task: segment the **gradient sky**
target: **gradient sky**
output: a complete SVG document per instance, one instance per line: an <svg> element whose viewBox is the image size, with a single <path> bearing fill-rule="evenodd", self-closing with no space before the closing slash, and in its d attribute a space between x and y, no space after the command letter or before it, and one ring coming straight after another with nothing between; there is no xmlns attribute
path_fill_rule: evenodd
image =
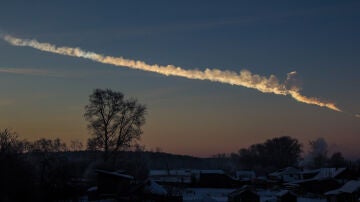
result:
<svg viewBox="0 0 360 202"><path fill-rule="evenodd" d="M89 96L94 88L109 88L123 92L126 96L135 97L148 107L147 121L141 143L149 149L158 147L167 152L205 156L223 152L235 152L239 149L276 136L288 135L298 139L306 145L308 141L321 137L326 139L332 151L342 151L347 157L360 157L360 119L352 115L360 112L360 1L169 1L0 1L0 32L22 38L34 39L62 46L78 47L106 55L124 57L162 65L173 64L188 69L215 68L236 71L247 69L254 73L266 76L274 74L283 82L288 72L298 71L303 94L335 102L346 114L298 102L288 96L265 94L253 89L207 81L191 80L107 65L83 59L43 52L27 47L15 47L0 39L0 128L11 128L19 133L22 137L30 140L41 137L53 138L58 137L67 141L77 139L85 141L89 136L83 114Z"/></svg>

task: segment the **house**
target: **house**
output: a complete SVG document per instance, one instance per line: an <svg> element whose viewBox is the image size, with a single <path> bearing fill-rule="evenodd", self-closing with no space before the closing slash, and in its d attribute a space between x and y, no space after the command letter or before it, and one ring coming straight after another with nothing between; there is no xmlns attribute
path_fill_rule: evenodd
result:
<svg viewBox="0 0 360 202"><path fill-rule="evenodd" d="M238 181L229 176L230 175L215 173L200 173L199 182L198 180L197 186L202 187L221 188L233 188L242 186L242 184Z"/></svg>
<svg viewBox="0 0 360 202"><path fill-rule="evenodd" d="M336 178L341 174L346 171L346 168L320 168L318 173L314 178L320 179L321 178Z"/></svg>
<svg viewBox="0 0 360 202"><path fill-rule="evenodd" d="M135 181L134 177L127 175L122 172L116 171L114 172L102 170L96 170L97 176L97 186L93 187L88 190L90 200L101 200L108 199L106 200L125 201L135 201L168 202L182 202L182 195L177 195L169 194L166 189L152 180L147 180L139 182Z"/></svg>
<svg viewBox="0 0 360 202"><path fill-rule="evenodd" d="M269 179L278 181L283 182L290 182L298 180L302 179L301 178L301 170L298 169L293 167L286 167L286 168L278 170L275 172L269 174Z"/></svg>
<svg viewBox="0 0 360 202"><path fill-rule="evenodd" d="M338 179L340 183L341 180L342 181L352 179L354 175L351 171L346 168L322 168L318 169L302 171L300 174L301 174L301 179L305 180L310 179L318 179L331 178Z"/></svg>
<svg viewBox="0 0 360 202"><path fill-rule="evenodd" d="M273 187L273 182L269 180L266 176L259 176L254 179L253 179L251 184L257 188L260 189L269 189Z"/></svg>
<svg viewBox="0 0 360 202"><path fill-rule="evenodd" d="M297 189L298 191L303 193L308 192L316 194L323 194L328 191L336 189L340 187L346 179L342 178L349 176L346 174L347 168L320 168L320 169L304 171L301 174L303 179L289 182L284 184L285 187L289 187L293 190Z"/></svg>
<svg viewBox="0 0 360 202"><path fill-rule="evenodd" d="M355 180L357 179L357 175L355 171L348 168L340 168L336 174L336 176L334 176L335 179L342 184L344 184L349 181L351 180Z"/></svg>
<svg viewBox="0 0 360 202"><path fill-rule="evenodd" d="M344 201L349 202L357 202L360 196L360 180L352 180L350 181L349 181L341 187L337 189L326 192L325 194L329 202L340 202Z"/></svg>
<svg viewBox="0 0 360 202"><path fill-rule="evenodd" d="M229 183L229 181L233 182L234 181L231 177L227 176L223 170L206 170L186 169L181 169L177 170L150 170L149 177L152 181L153 180L158 183L164 185L172 185L176 186L181 185L191 185L189 184L201 186L204 185L204 180L206 185L209 178L215 179L226 179Z"/></svg>
<svg viewBox="0 0 360 202"><path fill-rule="evenodd" d="M139 186L135 193L137 193L137 197L138 201L158 202L182 202L182 195L178 194L170 193L163 187L155 182L151 180L148 180L143 183L142 182L142 186Z"/></svg>
<svg viewBox="0 0 360 202"><path fill-rule="evenodd" d="M235 172L235 179L241 181L250 181L256 178L256 173L254 171L248 170L239 170Z"/></svg>
<svg viewBox="0 0 360 202"><path fill-rule="evenodd" d="M293 190L295 190L300 193L304 193L321 194L321 195L328 191L336 189L340 187L342 185L334 179L330 178L325 178L327 179L313 179L303 180L287 184L285 184L289 186L290 184L293 188Z"/></svg>
<svg viewBox="0 0 360 202"><path fill-rule="evenodd" d="M132 190L132 189L135 184L134 177L129 175L124 174L122 171L116 171L96 170L97 176L97 193L100 198L114 198L131 195L130 194Z"/></svg>
<svg viewBox="0 0 360 202"><path fill-rule="evenodd" d="M173 185L186 184L190 184L192 181L194 177L192 172L190 171L192 170L185 169L183 170L150 170L149 174L149 178L152 180L161 184Z"/></svg>
<svg viewBox="0 0 360 202"><path fill-rule="evenodd" d="M208 188L190 187L192 188L187 188L183 189L183 201L186 202L191 202L210 201L214 201L214 200L223 202L228 200L228 195L232 192L236 190L234 189L229 189L219 188L221 189L215 188Z"/></svg>
<svg viewBox="0 0 360 202"><path fill-rule="evenodd" d="M243 188L236 190L232 192L228 195L228 202L260 202L260 197L254 190L247 186L244 186Z"/></svg>

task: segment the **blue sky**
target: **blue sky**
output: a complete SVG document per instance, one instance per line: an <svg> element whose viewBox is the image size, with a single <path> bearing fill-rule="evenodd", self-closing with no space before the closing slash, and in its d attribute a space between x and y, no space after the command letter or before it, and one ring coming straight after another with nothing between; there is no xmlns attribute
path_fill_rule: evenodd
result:
<svg viewBox="0 0 360 202"><path fill-rule="evenodd" d="M2 33L63 46L79 47L102 54L140 60L153 64L173 64L188 69L217 68L223 70L239 71L245 69L264 76L275 75L282 81L286 78L286 74L294 70L298 72L303 94L335 102L348 113L360 113L359 79L360 27L360 3L356 1L203 1L63 1L2 1L0 8L0 29ZM290 135L304 142L323 136L334 150L340 150L349 156L360 156L360 150L354 142L360 134L359 120L351 115L297 102L288 96L279 96L237 86L172 77L96 63L91 61L48 53L24 47L14 47L4 41L0 41L0 128L10 127L19 132L22 137L29 139L40 137L60 137L66 140L77 139L84 140L89 136L83 116L83 109L93 88L109 88L121 91L147 105L149 112L141 143L150 148L161 147L164 151L205 156L220 152L231 152L275 136ZM3 68L22 70L27 69L27 74L1 72Z"/></svg>

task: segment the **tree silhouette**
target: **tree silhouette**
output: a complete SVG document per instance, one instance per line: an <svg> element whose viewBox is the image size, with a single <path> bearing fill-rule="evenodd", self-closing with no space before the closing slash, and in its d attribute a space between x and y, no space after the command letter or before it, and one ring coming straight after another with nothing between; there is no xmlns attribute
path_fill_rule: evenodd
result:
<svg viewBox="0 0 360 202"><path fill-rule="evenodd" d="M276 137L271 139L266 140L264 143L251 145L248 149L239 149L239 157L240 163L243 167L253 169L256 167L269 168L277 169L282 168L288 166L293 166L297 164L300 157L302 151L302 147L298 140L287 136L280 137Z"/></svg>
<svg viewBox="0 0 360 202"><path fill-rule="evenodd" d="M306 158L308 162L307 163L308 165L306 166L313 168L320 168L326 166L326 164L328 160L328 145L325 139L323 138L318 138L312 141L309 141L310 150Z"/></svg>
<svg viewBox="0 0 360 202"><path fill-rule="evenodd" d="M337 167L337 168L341 167L345 167L346 165L346 161L341 152L335 152L335 154L334 152L330 158L329 157L328 163L329 167Z"/></svg>
<svg viewBox="0 0 360 202"><path fill-rule="evenodd" d="M41 138L37 140L30 144L30 151L33 152L41 152L45 153L54 152L63 152L68 150L66 143L62 141L58 138L54 139Z"/></svg>
<svg viewBox="0 0 360 202"><path fill-rule="evenodd" d="M83 148L83 143L79 140L72 140L70 143L70 147L71 151L81 151Z"/></svg>
<svg viewBox="0 0 360 202"><path fill-rule="evenodd" d="M288 136L284 136L282 137L276 137L272 139L268 140L264 143L266 150L265 154L267 154L266 157L269 164L271 164L272 163L275 167L280 168L287 166L295 166L300 158L301 152L302 152L301 145L297 139L292 138Z"/></svg>
<svg viewBox="0 0 360 202"><path fill-rule="evenodd" d="M125 99L123 94L120 92L116 92L109 89L101 90L103 89L95 89L89 97L89 104L85 106L84 118L89 122L88 127L94 137L89 138L88 146L91 146L92 151L94 149L104 151L104 160L107 161L112 153L113 155L122 148L130 145L134 140L139 139L142 133L141 127L145 124L146 107L138 103L137 99Z"/></svg>
<svg viewBox="0 0 360 202"><path fill-rule="evenodd" d="M32 165L29 164L21 153L24 151L23 143L18 137L16 133L8 129L0 130L0 196L0 201L33 201L34 181L33 175L34 170Z"/></svg>
<svg viewBox="0 0 360 202"><path fill-rule="evenodd" d="M18 153L22 152L22 145L21 141L18 140L18 138L17 134L8 129L3 129L5 130L0 131L0 152L1 154L6 153Z"/></svg>

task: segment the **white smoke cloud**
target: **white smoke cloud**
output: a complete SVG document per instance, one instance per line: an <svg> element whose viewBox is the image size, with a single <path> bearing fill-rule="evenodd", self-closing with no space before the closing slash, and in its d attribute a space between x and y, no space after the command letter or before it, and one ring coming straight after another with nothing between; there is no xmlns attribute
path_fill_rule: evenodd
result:
<svg viewBox="0 0 360 202"><path fill-rule="evenodd" d="M301 94L298 86L295 81L296 72L290 72L285 82L284 83L280 83L276 76L272 75L266 77L254 74L247 70L242 70L238 73L233 71L214 69L205 69L204 71L196 69L190 70L185 69L172 65L168 65L164 66L155 64L151 65L144 62L118 57L107 56L83 50L77 47L76 48L70 47L58 47L49 43L42 43L35 40L21 39L6 34L3 39L11 44L15 46L25 46L34 48L43 51L64 55L89 59L98 62L105 64L110 64L116 66L120 66L152 72L168 76L177 76L191 79L206 80L251 88L264 93L271 93L279 95L289 95L299 102L324 107L341 112L341 111L334 103L323 101L317 98L307 97Z"/></svg>

